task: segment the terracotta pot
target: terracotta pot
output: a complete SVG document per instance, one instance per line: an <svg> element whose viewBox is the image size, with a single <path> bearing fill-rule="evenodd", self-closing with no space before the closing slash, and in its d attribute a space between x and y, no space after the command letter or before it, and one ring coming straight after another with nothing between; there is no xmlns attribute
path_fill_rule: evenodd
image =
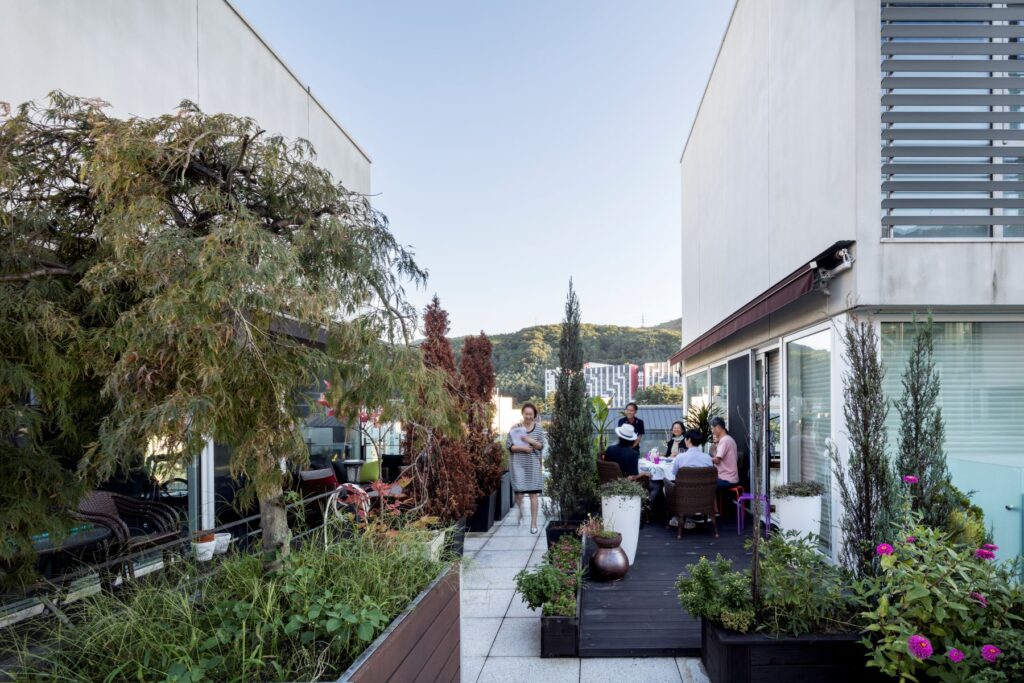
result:
<svg viewBox="0 0 1024 683"><path fill-rule="evenodd" d="M629 570L629 564L627 556L621 546L622 536L617 532L614 537L608 538L593 535L592 539L598 548L590 560L590 573L592 578L599 581L613 581L623 578Z"/></svg>

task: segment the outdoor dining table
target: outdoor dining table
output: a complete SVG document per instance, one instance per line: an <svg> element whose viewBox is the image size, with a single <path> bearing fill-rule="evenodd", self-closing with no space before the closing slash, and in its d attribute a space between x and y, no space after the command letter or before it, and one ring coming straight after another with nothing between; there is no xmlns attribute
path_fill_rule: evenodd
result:
<svg viewBox="0 0 1024 683"><path fill-rule="evenodd" d="M660 458L660 462L656 463L645 457L639 459L638 464L638 468L641 473L650 473L652 481L662 481L666 479L672 480L673 476L672 472L673 460L665 458Z"/></svg>
<svg viewBox="0 0 1024 683"><path fill-rule="evenodd" d="M59 571L65 569L64 565L67 559L77 556L83 552L107 542L113 534L110 528L99 525L95 525L87 529L79 529L57 542L54 536L48 534L33 541L33 548L37 555L39 563L38 568L42 576L53 576Z"/></svg>

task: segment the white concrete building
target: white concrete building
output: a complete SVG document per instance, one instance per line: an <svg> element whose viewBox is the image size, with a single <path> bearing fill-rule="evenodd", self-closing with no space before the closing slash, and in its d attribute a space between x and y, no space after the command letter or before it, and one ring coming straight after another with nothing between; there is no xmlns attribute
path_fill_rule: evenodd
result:
<svg viewBox="0 0 1024 683"><path fill-rule="evenodd" d="M314 96L310 87L296 75L228 0L88 0L0 0L0 100L15 105L31 100L42 102L51 91L60 90L76 96L97 97L110 103L111 115L148 117L173 112L182 100L191 100L207 113L225 112L255 118L268 133L309 140L316 149L319 164L352 191L367 194L371 191L371 158ZM230 448L209 441L198 461L188 468L190 525L206 529L226 520L236 487L229 472ZM360 456L360 435L332 418L318 418L307 423L307 442L312 453L322 450Z"/></svg>
<svg viewBox="0 0 1024 683"><path fill-rule="evenodd" d="M45 0L0 0L0 64L0 99L13 105L30 100L41 101L53 90L103 99L111 104L111 113L118 116L152 116L172 112L183 99L192 100L206 113L225 112L254 117L267 131L291 138L306 138L315 146L320 164L354 192L370 193L370 157L313 95L312 91L227 0L148 0L139 3L120 0Z"/></svg>
<svg viewBox="0 0 1024 683"><path fill-rule="evenodd" d="M835 553L837 496L825 453L830 442L846 453L842 411L842 360L839 332L850 313L872 322L880 335L888 397L898 399L912 316L932 311L937 322L936 356L942 380L941 404L946 425L946 448L955 483L965 491L975 490L1000 547L1014 555L1021 552L1024 481L1024 408L1024 243L1024 71L1024 6L1012 3L965 7L928 7L918 3L865 0L738 0L681 159L683 272L682 349L671 359L684 373L687 405L712 400L727 409L731 431L746 437L752 393L769 406L767 430L772 481L815 479L831 487L821 529Z"/></svg>

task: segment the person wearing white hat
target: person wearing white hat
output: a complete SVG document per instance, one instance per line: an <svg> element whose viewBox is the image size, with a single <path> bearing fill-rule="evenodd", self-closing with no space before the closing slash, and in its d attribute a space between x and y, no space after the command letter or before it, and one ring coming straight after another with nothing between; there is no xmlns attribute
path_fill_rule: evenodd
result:
<svg viewBox="0 0 1024 683"><path fill-rule="evenodd" d="M638 465L639 453L633 449L633 444L637 439L637 434L632 424L625 423L616 427L615 432L618 437L618 443L607 448L604 455L604 460L617 463L625 477L632 479L638 479L645 475L640 475Z"/></svg>

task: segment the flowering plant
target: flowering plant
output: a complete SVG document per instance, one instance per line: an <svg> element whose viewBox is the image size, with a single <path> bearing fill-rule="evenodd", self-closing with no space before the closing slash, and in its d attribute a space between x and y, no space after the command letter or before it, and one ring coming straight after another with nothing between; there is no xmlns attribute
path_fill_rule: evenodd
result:
<svg viewBox="0 0 1024 683"><path fill-rule="evenodd" d="M904 504L904 522L894 525L893 538L913 538L913 542L881 544L877 551L882 572L854 584L855 593L866 608L862 615L870 666L880 668L885 674L905 680L918 680L923 675L942 681L984 680L989 681L1018 680L1024 661L1001 658L1003 649L1024 647L1024 639L1019 635L1024 625L1024 590L1014 578L1014 564L994 562L995 547L990 544L979 548L953 543L946 531L923 525L920 515Z"/></svg>

